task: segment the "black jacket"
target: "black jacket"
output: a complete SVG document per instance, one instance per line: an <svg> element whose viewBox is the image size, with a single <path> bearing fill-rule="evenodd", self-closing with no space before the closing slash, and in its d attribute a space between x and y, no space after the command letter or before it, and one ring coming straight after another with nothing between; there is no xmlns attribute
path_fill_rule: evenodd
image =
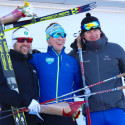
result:
<svg viewBox="0 0 125 125"><path fill-rule="evenodd" d="M117 44L108 42L108 41L107 37L103 34L103 38L102 36L99 40L93 42L91 41L87 41L84 48L83 54L83 58L85 74L85 78L87 86L91 85L98 82L108 79L121 73L124 73L125 71L125 54L123 48ZM105 110L113 108L123 108L124 110L125 105L125 101L123 91L115 91L113 92L95 95L89 97L89 103L90 111L92 112ZM122 81L120 77L119 79L115 79L111 81L106 82L102 84L100 84L90 88L91 90L91 92L95 92L105 90L114 88L120 86L122 86ZM71 56L75 57L78 61L79 63L79 55L77 52L76 46L77 46L75 41L72 45L73 50L70 53ZM85 110L83 110L83 113L85 113Z"/></svg>
<svg viewBox="0 0 125 125"><path fill-rule="evenodd" d="M26 56L21 53L17 52L13 50L10 50L10 54L14 70L19 91L21 98L19 99L23 100L21 102L21 107L28 107L32 100L33 99L38 100L38 75L34 67L29 63L29 59L33 58L32 57L30 54ZM37 121L42 123L42 121L35 115L30 115L27 113L25 113L26 119L26 120L28 124L29 125L34 122L35 125ZM10 124L14 125L14 122L12 117L2 120L4 122L3 125L9 125L7 124L12 125ZM2 109L5 110L10 109L10 105L2 105ZM6 113L3 113L2 116L7 115Z"/></svg>
<svg viewBox="0 0 125 125"><path fill-rule="evenodd" d="M1 61L0 64L0 104L6 105L9 104L16 107L20 107L21 105L21 101L23 101L19 98L21 98L19 94L14 90L11 90L8 84L7 85L7 81L5 77L4 76L1 64Z"/></svg>

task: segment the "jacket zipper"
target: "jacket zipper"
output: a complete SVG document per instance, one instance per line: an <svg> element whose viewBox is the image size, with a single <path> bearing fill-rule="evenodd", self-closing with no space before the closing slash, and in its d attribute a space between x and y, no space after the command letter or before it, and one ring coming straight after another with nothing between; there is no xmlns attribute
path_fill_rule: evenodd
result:
<svg viewBox="0 0 125 125"><path fill-rule="evenodd" d="M58 96L58 88L59 76L59 55L57 55L58 60L57 67L57 75L56 88L56 99ZM58 100L57 99L57 101L58 101Z"/></svg>
<svg viewBox="0 0 125 125"><path fill-rule="evenodd" d="M61 52L59 53L58 53L53 49L52 49L55 53L57 56L57 61L58 59L57 64L57 74L56 87L56 98L58 98L58 89L59 77L59 71L60 65L59 67L60 61L59 60L59 56ZM58 102L58 99L55 100Z"/></svg>
<svg viewBox="0 0 125 125"><path fill-rule="evenodd" d="M99 59L98 50L96 48L96 53L97 57L96 55L97 59L97 64L98 74L98 78L100 82L100 78L99 65ZM104 99L103 101L102 93L101 96L103 104L104 104ZM101 85L98 86L100 86L100 90L102 90L101 87ZM105 111L105 108L104 109Z"/></svg>

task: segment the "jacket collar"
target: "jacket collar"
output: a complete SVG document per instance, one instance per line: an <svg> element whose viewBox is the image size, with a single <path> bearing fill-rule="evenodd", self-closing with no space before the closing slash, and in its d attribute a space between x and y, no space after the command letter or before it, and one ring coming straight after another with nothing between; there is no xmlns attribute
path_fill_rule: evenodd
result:
<svg viewBox="0 0 125 125"><path fill-rule="evenodd" d="M64 46L60 53L57 53L55 49L51 46L50 48L48 45L48 50L47 51L50 55L54 55L59 56L65 53L65 51L64 53L65 48Z"/></svg>
<svg viewBox="0 0 125 125"><path fill-rule="evenodd" d="M103 32L103 36L98 40L93 42L94 41L85 41L87 42L82 41L82 50L84 51L88 50L92 50L101 48L108 42L108 38L106 37L104 33ZM70 46L71 48L77 52L78 51L77 44L77 39L75 39L75 40Z"/></svg>
<svg viewBox="0 0 125 125"><path fill-rule="evenodd" d="M28 60L29 60L33 57L32 56L31 54L25 55L12 49L10 49L10 54L11 58L16 58L23 61Z"/></svg>
<svg viewBox="0 0 125 125"><path fill-rule="evenodd" d="M105 35L104 33L103 36L99 39L98 40L93 42L94 41L86 41L86 48L89 50L93 50L102 48L104 45L105 47L105 45L108 41L108 39Z"/></svg>

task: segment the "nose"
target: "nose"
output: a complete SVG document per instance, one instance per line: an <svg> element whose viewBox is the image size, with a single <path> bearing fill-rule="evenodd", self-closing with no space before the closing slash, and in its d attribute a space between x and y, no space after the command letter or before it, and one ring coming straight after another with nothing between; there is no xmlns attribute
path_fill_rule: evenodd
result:
<svg viewBox="0 0 125 125"><path fill-rule="evenodd" d="M91 35L95 35L95 31L93 30L91 30Z"/></svg>
<svg viewBox="0 0 125 125"><path fill-rule="evenodd" d="M59 38L62 38L60 34Z"/></svg>
<svg viewBox="0 0 125 125"><path fill-rule="evenodd" d="M25 39L24 44L27 44L27 41Z"/></svg>

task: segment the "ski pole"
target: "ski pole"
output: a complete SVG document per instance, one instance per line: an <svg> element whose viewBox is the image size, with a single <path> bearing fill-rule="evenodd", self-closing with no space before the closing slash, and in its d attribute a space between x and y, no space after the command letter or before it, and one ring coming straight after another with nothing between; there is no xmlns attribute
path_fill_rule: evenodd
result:
<svg viewBox="0 0 125 125"><path fill-rule="evenodd" d="M86 97L99 94L104 93L106 93L116 91L125 89L125 86L122 86L118 87L110 89L100 91L96 92L93 92L89 94L85 94L77 96L67 98L59 100L57 101L64 101L76 98L85 97ZM53 100L53 102L54 102L54 101ZM56 101L55 100L55 102L56 102ZM50 101L50 103L51 103L51 102Z"/></svg>
<svg viewBox="0 0 125 125"><path fill-rule="evenodd" d="M84 70L83 59L82 52L81 39L79 35L77 38L77 44L79 55L80 64L81 72L82 76L83 86L86 87L85 79ZM88 101L84 104L86 105L86 109L87 115L88 125L91 125L90 110L89 109L88 97L86 95L85 100L86 101Z"/></svg>
<svg viewBox="0 0 125 125"><path fill-rule="evenodd" d="M11 116L15 115L19 113L24 112L28 109L27 108L23 108L23 109L13 113L2 117L0 117L0 120Z"/></svg>
<svg viewBox="0 0 125 125"><path fill-rule="evenodd" d="M87 96L88 97L89 96L98 94L111 92L125 89L125 86L122 86L118 87L111 89L101 91L95 92L89 94L83 95L85 94L78 96L76 96L72 97L59 100L60 101L64 101L76 98L82 97L86 97ZM0 120L11 116L14 114L12 114L2 117L0 117ZM23 109L17 112L15 112L15 114L21 112L25 111L28 109L26 108ZM55 102L56 102L56 101L55 100Z"/></svg>
<svg viewBox="0 0 125 125"><path fill-rule="evenodd" d="M124 75L125 77L125 73L124 73L117 75L102 81L96 83L89 86L84 87L80 89L74 91L63 95L53 99L46 101L42 103L39 104L46 104L50 102L52 102L56 100L69 95L74 94L83 90L87 90L85 89L90 88L94 86L98 85L102 83L104 83L111 80L123 77Z"/></svg>
<svg viewBox="0 0 125 125"><path fill-rule="evenodd" d="M20 110L25 108L26 107L23 107L19 108L15 108L7 110L0 111L0 113L10 112L14 110Z"/></svg>
<svg viewBox="0 0 125 125"><path fill-rule="evenodd" d="M118 75L117 75L102 81L96 83L86 87L79 89L69 93L63 95L56 98L54 98L50 100L46 101L42 103L39 104L43 105L41 104L46 104L50 102L50 103L55 102L53 101L69 95L74 94L80 91L87 90L85 89L90 88L94 86L98 85L102 83L104 83L111 80L123 77L124 75L125 77L125 73L123 73ZM15 110L19 109L17 110L23 109L26 107L22 107L20 108L14 108L9 110L1 111L0 110L1 113L6 112L13 111L11 110ZM75 97L76 97L76 96L75 95Z"/></svg>
<svg viewBox="0 0 125 125"><path fill-rule="evenodd" d="M104 83L111 80L123 77L124 75L125 77L125 73L123 73L118 75L117 75L102 81L96 83L86 87L79 89L69 93L63 95L53 99L46 101L42 103L39 104L43 105L41 104L46 104L54 102L54 100L56 100L69 95L74 94L80 91L87 90L85 89L90 88L99 84ZM9 110L1 111L0 110L1 113L6 112L13 111L11 110L15 110L19 109L17 110L23 109L26 107L22 107L20 108L14 108ZM76 97L76 96L75 95L75 97Z"/></svg>

